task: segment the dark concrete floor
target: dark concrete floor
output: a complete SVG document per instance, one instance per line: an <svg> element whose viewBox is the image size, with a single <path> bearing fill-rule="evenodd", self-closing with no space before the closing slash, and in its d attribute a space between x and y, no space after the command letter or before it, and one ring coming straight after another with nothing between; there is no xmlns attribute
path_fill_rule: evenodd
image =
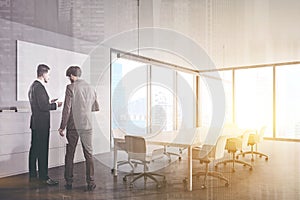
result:
<svg viewBox="0 0 300 200"><path fill-rule="evenodd" d="M263 145L259 149L270 156L268 161L262 158L257 157L253 163L253 169L251 172L248 168L241 165L236 165L236 172L231 172L231 164L224 165L219 166L218 171L222 172L230 181L229 187L225 187L225 185L222 181L211 178L208 179L208 189L200 189L203 182L203 177L193 179L193 192L188 192L182 180L187 176L187 159L186 153L181 161L173 157L173 162L158 171L166 176L167 182L166 186L158 190L155 184L150 181L144 186L143 179L137 182L131 190L127 183L123 181L123 177L129 169L125 165L119 169L123 169L116 178L110 172L111 158L112 153L95 156L96 181L97 187L93 192L86 191L85 178L85 167L84 163L79 163L75 165L73 190L69 191L64 189L63 171L64 167L53 168L49 170L49 176L60 181L60 185L51 187L36 185L28 183L28 174L24 174L0 179L0 200L8 200L12 199L25 200L49 199L54 200L113 199L193 199L236 200L234 199L243 200L285 200L283 199L293 200L300 199L300 143L291 142L269 141L264 141ZM192 164L198 170L204 168L197 161ZM250 162L250 156L246 156L243 160ZM158 165L162 162L157 162L152 165ZM214 169L212 164L210 169Z"/></svg>

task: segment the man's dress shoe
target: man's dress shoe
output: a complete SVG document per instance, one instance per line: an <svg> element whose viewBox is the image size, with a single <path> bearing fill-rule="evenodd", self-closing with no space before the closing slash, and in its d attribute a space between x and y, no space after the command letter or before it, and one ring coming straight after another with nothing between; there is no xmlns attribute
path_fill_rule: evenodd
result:
<svg viewBox="0 0 300 200"><path fill-rule="evenodd" d="M68 190L72 190L72 184L68 184L64 185L65 189Z"/></svg>
<svg viewBox="0 0 300 200"><path fill-rule="evenodd" d="M96 184L89 184L88 183L87 188L88 191L92 191L96 188Z"/></svg>
<svg viewBox="0 0 300 200"><path fill-rule="evenodd" d="M50 178L46 179L48 180L43 180L42 182L47 185L50 186L58 185L59 183L59 182Z"/></svg>

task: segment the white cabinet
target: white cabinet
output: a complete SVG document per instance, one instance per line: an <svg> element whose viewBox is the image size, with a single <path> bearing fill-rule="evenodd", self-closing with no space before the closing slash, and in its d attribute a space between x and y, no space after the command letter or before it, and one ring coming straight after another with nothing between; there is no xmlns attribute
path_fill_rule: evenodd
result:
<svg viewBox="0 0 300 200"><path fill-rule="evenodd" d="M30 123L30 119L31 113L27 112L0 112L0 178L4 177L28 172L28 159L31 140L31 131L29 127ZM51 111L51 126L50 133L49 156L49 167L53 167L60 166L64 164L65 149L66 145L64 141L60 137L58 133L59 124L61 119L61 111ZM79 142L75 157L75 162L83 161L84 159L82 152L81 146L80 142Z"/></svg>

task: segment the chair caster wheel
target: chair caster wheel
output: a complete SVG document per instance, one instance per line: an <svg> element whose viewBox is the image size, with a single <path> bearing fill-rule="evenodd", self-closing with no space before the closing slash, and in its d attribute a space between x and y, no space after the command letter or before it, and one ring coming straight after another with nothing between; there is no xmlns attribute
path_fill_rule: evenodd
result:
<svg viewBox="0 0 300 200"><path fill-rule="evenodd" d="M111 173L114 174L115 170L116 169L111 169Z"/></svg>
<svg viewBox="0 0 300 200"><path fill-rule="evenodd" d="M254 162L254 159L252 157L251 162Z"/></svg>
<svg viewBox="0 0 300 200"><path fill-rule="evenodd" d="M187 182L187 178L184 178L183 181L184 184L187 184L188 180Z"/></svg>
<svg viewBox="0 0 300 200"><path fill-rule="evenodd" d="M268 161L268 157L267 158L266 156L265 161Z"/></svg>
<svg viewBox="0 0 300 200"><path fill-rule="evenodd" d="M236 159L239 159L239 156L236 156Z"/></svg>
<svg viewBox="0 0 300 200"><path fill-rule="evenodd" d="M229 187L229 183L225 183L225 187Z"/></svg>
<svg viewBox="0 0 300 200"><path fill-rule="evenodd" d="M133 184L132 182L129 186L129 188L133 188Z"/></svg>
<svg viewBox="0 0 300 200"><path fill-rule="evenodd" d="M252 167L248 169L251 171L254 169Z"/></svg>
<svg viewBox="0 0 300 200"><path fill-rule="evenodd" d="M162 186L159 184L157 184L156 188L157 186L157 189L160 189Z"/></svg>
<svg viewBox="0 0 300 200"><path fill-rule="evenodd" d="M230 170L234 173L235 171L235 169Z"/></svg>
<svg viewBox="0 0 300 200"><path fill-rule="evenodd" d="M183 160L181 159L183 158L179 157L179 161Z"/></svg>
<svg viewBox="0 0 300 200"><path fill-rule="evenodd" d="M127 180L127 178L125 177L123 177L123 181L126 182Z"/></svg>
<svg viewBox="0 0 300 200"><path fill-rule="evenodd" d="M202 185L201 188L202 189L206 189L207 188L206 185Z"/></svg>

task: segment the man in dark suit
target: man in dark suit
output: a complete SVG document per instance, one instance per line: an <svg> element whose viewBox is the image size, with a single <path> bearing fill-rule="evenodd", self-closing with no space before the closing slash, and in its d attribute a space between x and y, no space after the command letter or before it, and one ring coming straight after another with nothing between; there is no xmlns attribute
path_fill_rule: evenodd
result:
<svg viewBox="0 0 300 200"><path fill-rule="evenodd" d="M52 180L48 175L48 157L49 141L50 119L50 110L54 110L62 105L62 102L55 102L56 100L49 101L49 97L46 90L44 86L49 80L49 72L50 68L44 64L39 64L37 70L37 78L32 84L28 93L31 109L32 113L30 123L30 127L32 132L31 145L29 153L29 181L35 181L39 179L43 183L49 185L57 185L59 181ZM36 162L38 161L38 175L37 177Z"/></svg>
<svg viewBox="0 0 300 200"><path fill-rule="evenodd" d="M79 137L81 141L84 155L86 162L86 174L87 190L94 190L96 186L94 179L94 171L92 141L92 111L99 111L99 105L97 101L96 93L89 84L80 78L81 74L81 69L77 66L70 66L66 72L66 76L70 78L71 84L67 85L61 123L59 131L60 135L64 136L63 130L67 127L67 133L66 135L68 142L66 150L65 163L65 177L66 183L65 188L69 190L72 189L73 175L73 165L74 155Z"/></svg>

